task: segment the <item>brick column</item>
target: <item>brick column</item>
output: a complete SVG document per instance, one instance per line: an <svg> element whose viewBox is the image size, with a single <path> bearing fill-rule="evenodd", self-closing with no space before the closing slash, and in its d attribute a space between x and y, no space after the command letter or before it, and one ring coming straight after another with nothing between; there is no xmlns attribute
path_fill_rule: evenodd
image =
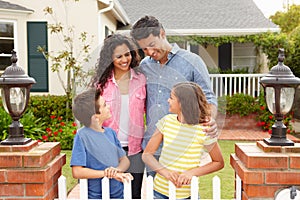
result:
<svg viewBox="0 0 300 200"><path fill-rule="evenodd" d="M300 186L300 143L295 143L295 146L287 146L283 147L279 146L270 146L261 141L254 143L235 143L235 154L231 154L230 163L233 168L242 181L242 200L261 199L274 199L276 190L289 187L293 185L296 186Z"/></svg>
<svg viewBox="0 0 300 200"><path fill-rule="evenodd" d="M0 200L17 199L51 200L58 197L58 184L57 186L58 179L61 174L62 167L66 162L66 158L65 154L61 154L60 144L56 142L38 143L37 141L33 141L25 145L0 145Z"/></svg>

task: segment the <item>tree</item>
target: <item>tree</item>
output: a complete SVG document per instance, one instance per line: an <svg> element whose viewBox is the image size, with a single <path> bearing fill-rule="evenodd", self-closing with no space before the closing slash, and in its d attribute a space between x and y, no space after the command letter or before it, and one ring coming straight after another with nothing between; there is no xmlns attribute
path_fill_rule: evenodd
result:
<svg viewBox="0 0 300 200"><path fill-rule="evenodd" d="M270 19L281 28L281 31L287 35L289 43L293 46L292 48L292 52L287 58L285 61L285 64L288 65L293 72L295 76L300 77L300 5L293 5L285 12L276 12L275 15L271 16Z"/></svg>
<svg viewBox="0 0 300 200"><path fill-rule="evenodd" d="M84 83L86 78L89 77L90 72L88 70L87 72L83 70L83 64L89 61L90 57L90 44L92 43L94 36L88 37L87 32L82 32L76 37L74 26L67 24L65 25L57 20L57 18L52 8L48 6L44 9L45 15L49 15L55 23L48 24L48 28L51 34L56 34L57 38L63 45L64 49L50 52L44 47L39 46L38 49L39 52L43 53L46 59L52 61L51 68L52 72L56 72L59 80L66 94L67 98L73 98L75 93L76 81L78 78L82 79L81 83ZM79 48L75 49L75 42L77 38L80 43ZM66 75L66 82L62 77L62 75ZM66 4L67 0L61 0ZM78 0L71 0L76 2L80 0Z"/></svg>
<svg viewBox="0 0 300 200"><path fill-rule="evenodd" d="M281 12L279 11L275 13L275 15L270 16L271 21L276 24L280 27L282 32L287 34L291 33L294 29L300 25L300 5L293 5L285 12Z"/></svg>

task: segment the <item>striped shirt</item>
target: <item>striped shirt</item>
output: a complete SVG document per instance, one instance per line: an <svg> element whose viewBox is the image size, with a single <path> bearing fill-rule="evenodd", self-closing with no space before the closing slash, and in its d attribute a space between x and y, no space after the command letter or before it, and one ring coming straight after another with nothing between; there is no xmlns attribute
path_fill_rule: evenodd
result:
<svg viewBox="0 0 300 200"><path fill-rule="evenodd" d="M162 152L159 161L163 166L170 170L181 172L183 172L193 168L199 167L200 163L200 159L205 150L203 145L208 145L213 143L217 141L216 137L212 139L203 132L203 127L199 124L195 125L183 124L177 120L177 114L169 114L164 117L158 121L156 125L158 129L163 135L163 143ZM154 190L164 195L168 196L169 192L168 185L168 180L162 176L157 173L154 180ZM190 196L190 185L185 185L180 188L176 188L176 198L178 199L186 198Z"/></svg>

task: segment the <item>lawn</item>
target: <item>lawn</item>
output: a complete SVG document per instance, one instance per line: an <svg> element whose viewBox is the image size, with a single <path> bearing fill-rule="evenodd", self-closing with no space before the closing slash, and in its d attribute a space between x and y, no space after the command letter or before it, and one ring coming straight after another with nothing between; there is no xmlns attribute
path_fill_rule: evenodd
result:
<svg viewBox="0 0 300 200"><path fill-rule="evenodd" d="M221 181L221 198L224 199L233 199L234 197L234 190L235 192L234 185L235 185L234 180L234 171L231 166L230 163L230 154L235 152L234 151L234 145L235 143L239 143L242 141L237 141L219 140L219 144L220 144L224 159L225 159L225 167L221 170L217 172L204 176L199 179L200 181L199 191L202 199L212 199L212 179L215 175L219 176L219 177ZM62 151L62 153L66 153L66 158L67 156L66 163L62 170L63 175L66 177L67 181L67 190L69 191L77 184L77 180L73 179L71 169L69 165L70 161L71 153L71 151Z"/></svg>

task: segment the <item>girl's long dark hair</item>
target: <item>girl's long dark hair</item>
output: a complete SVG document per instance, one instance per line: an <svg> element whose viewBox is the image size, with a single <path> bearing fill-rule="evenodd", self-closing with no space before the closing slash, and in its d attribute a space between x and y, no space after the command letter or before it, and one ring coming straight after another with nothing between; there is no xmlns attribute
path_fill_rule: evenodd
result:
<svg viewBox="0 0 300 200"><path fill-rule="evenodd" d="M180 103L181 107L181 111L186 123L195 125L196 124L202 123L208 120L210 116L210 112L209 105L207 101L206 97L202 90L200 86L193 82L184 82L176 84L173 88L174 94L177 98Z"/></svg>
<svg viewBox="0 0 300 200"><path fill-rule="evenodd" d="M118 34L115 34L108 36L105 40L100 52L100 56L97 62L96 67L96 72L94 76L92 78L90 84L91 87L96 87L102 90L102 92L109 78L111 78L113 73L113 68L114 68L112 56L116 47L124 44L129 48L132 59L131 63L130 64L130 68L134 69L137 73L139 73L136 67L139 65L140 61L140 56L139 56L137 48L132 39L124 35Z"/></svg>

